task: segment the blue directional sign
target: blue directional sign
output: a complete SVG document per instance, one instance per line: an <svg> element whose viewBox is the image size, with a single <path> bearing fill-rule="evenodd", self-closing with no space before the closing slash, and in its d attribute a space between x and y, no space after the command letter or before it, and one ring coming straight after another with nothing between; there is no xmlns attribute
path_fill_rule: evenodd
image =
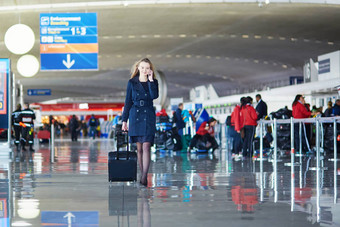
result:
<svg viewBox="0 0 340 227"><path fill-rule="evenodd" d="M67 212L57 211L42 211L41 214L41 226L80 226L84 227L89 226L99 226L99 212L97 211L71 211Z"/></svg>
<svg viewBox="0 0 340 227"><path fill-rule="evenodd" d="M98 68L98 64L97 60L98 54L85 53L83 54L47 54L42 58L41 59L41 70L46 70L50 69L59 70L65 70L65 67L69 67L70 69L77 70L84 70L84 66L85 67L89 70L97 70Z"/></svg>
<svg viewBox="0 0 340 227"><path fill-rule="evenodd" d="M51 89L28 89L27 91L27 95L30 96L50 96L51 94Z"/></svg>
<svg viewBox="0 0 340 227"><path fill-rule="evenodd" d="M9 87L10 87L9 82L9 80L11 73L10 59L0 59L0 128L6 128L6 129L10 127L10 122L8 122L8 100L10 96L10 92Z"/></svg>
<svg viewBox="0 0 340 227"><path fill-rule="evenodd" d="M76 70L98 70L98 38L97 17L97 13L42 13L40 16L40 46L41 68L42 71L56 70L63 70L67 71Z"/></svg>

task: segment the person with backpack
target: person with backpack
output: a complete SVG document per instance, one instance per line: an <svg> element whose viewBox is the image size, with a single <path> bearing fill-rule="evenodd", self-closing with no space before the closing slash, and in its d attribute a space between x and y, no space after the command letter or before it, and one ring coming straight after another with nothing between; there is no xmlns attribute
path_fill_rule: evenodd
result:
<svg viewBox="0 0 340 227"><path fill-rule="evenodd" d="M253 141L257 124L257 120L258 116L255 109L254 108L251 104L252 100L247 97L245 101L247 103L241 107L241 115L243 119L244 125L244 133L243 152L243 156L244 158L248 157L252 157L253 153Z"/></svg>
<svg viewBox="0 0 340 227"><path fill-rule="evenodd" d="M91 117L89 120L89 136L93 138L94 140L95 138L96 133L97 135L97 130L98 122L93 113Z"/></svg>

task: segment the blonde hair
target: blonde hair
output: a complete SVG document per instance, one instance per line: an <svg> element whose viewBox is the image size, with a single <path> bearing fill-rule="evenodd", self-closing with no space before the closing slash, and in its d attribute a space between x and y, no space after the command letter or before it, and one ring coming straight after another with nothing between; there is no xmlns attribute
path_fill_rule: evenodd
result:
<svg viewBox="0 0 340 227"><path fill-rule="evenodd" d="M153 72L153 79L155 79L156 78L155 73L155 69L153 65L149 59L147 58L143 58L141 59L134 64L131 69L131 78L133 78L139 74L139 72L138 68L140 63L143 62L148 63L150 66L150 68Z"/></svg>

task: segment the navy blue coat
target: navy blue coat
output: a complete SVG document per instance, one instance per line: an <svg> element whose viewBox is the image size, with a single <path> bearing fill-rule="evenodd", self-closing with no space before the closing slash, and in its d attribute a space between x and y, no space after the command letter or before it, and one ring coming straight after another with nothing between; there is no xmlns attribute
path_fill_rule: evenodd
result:
<svg viewBox="0 0 340 227"><path fill-rule="evenodd" d="M176 113L175 111L177 121L176 122L176 127L179 129L181 129L185 127L185 123L182 117L182 110L179 108L177 108Z"/></svg>
<svg viewBox="0 0 340 227"><path fill-rule="evenodd" d="M139 136L154 135L156 131L156 119L155 110L153 106L153 100L158 98L159 93L158 90L158 82L155 78L153 82L148 81L148 91L145 91L142 84L140 83L138 75L128 81L124 110L122 116L122 121L126 122L129 118L129 136Z"/></svg>
<svg viewBox="0 0 340 227"><path fill-rule="evenodd" d="M267 116L267 105L261 98L261 101L257 104L256 108L256 112L260 113L258 115L258 120Z"/></svg>

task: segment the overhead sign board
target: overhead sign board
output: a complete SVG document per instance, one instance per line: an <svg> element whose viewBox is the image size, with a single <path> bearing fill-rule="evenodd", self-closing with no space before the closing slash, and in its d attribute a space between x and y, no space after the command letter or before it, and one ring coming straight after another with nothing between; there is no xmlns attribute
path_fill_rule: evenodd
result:
<svg viewBox="0 0 340 227"><path fill-rule="evenodd" d="M319 61L319 74L328 73L330 72L330 60L329 58L321 61Z"/></svg>
<svg viewBox="0 0 340 227"><path fill-rule="evenodd" d="M41 226L90 226L92 227L99 226L99 212L97 211L65 211L67 212L59 211L42 211L41 214Z"/></svg>
<svg viewBox="0 0 340 227"><path fill-rule="evenodd" d="M51 89L28 89L27 91L27 95L30 96L50 96L51 94Z"/></svg>
<svg viewBox="0 0 340 227"><path fill-rule="evenodd" d="M334 79L340 79L340 50L339 50L337 51L336 51L318 56L318 80L321 81L329 80Z"/></svg>
<svg viewBox="0 0 340 227"><path fill-rule="evenodd" d="M70 71L73 70L98 70L98 38L97 17L97 13L42 13L40 16L40 45L41 71L60 70Z"/></svg>

